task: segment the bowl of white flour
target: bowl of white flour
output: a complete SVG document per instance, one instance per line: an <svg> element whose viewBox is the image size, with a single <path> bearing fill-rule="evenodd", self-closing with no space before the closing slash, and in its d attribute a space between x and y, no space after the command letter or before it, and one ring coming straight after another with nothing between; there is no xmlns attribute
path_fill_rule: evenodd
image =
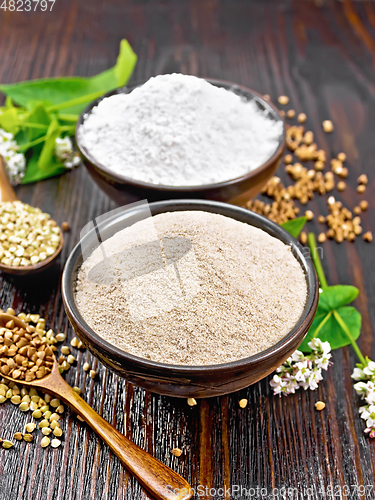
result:
<svg viewBox="0 0 375 500"><path fill-rule="evenodd" d="M74 249L67 261L62 277L62 294L67 315L76 333L89 350L107 366L133 383L152 391L167 395L183 397L203 397L216 396L241 389L268 375L287 359L301 343L313 320L318 300L318 285L313 265L297 241L278 225L259 215L242 208L219 202L199 200L171 200L151 203L149 216L143 217L139 205L130 206L94 226Z"/></svg>
<svg viewBox="0 0 375 500"><path fill-rule="evenodd" d="M91 103L82 114L77 124L76 141L87 168L100 187L116 201L121 204L138 199L152 200L189 197L212 199L240 204L254 197L276 170L285 147L285 124L277 109L252 90L242 86L217 80L209 80L181 74L168 74L154 77L142 84L118 89Z"/></svg>

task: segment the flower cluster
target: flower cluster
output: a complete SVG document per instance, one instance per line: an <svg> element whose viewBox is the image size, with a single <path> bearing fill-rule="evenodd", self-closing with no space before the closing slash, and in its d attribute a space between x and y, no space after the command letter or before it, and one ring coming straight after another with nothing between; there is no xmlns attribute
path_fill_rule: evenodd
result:
<svg viewBox="0 0 375 500"><path fill-rule="evenodd" d="M3 158L5 166L6 171L10 180L13 185L17 185L21 180L25 174L26 164L25 156L18 152L18 146L14 138L13 134L9 133L2 129L0 129L0 154Z"/></svg>
<svg viewBox="0 0 375 500"><path fill-rule="evenodd" d="M79 165L80 161L79 155L73 151L73 144L71 138L67 136L65 137L60 137L56 138L55 143L55 156L57 160L62 162L65 167L71 169Z"/></svg>
<svg viewBox="0 0 375 500"><path fill-rule="evenodd" d="M331 352L331 347L329 342L322 342L320 339L316 338L307 344L312 350L310 355L305 355L300 351L296 350L286 362L278 368L270 383L273 390L274 394L287 395L295 392L299 388L314 390L318 388L318 383L323 379L322 374L322 370L327 370L330 364Z"/></svg>
<svg viewBox="0 0 375 500"><path fill-rule="evenodd" d="M369 434L371 438L375 438L375 362L367 358L366 359L366 364L357 364L357 367L354 369L351 377L358 382L354 386L354 388L361 399L365 400L367 404L359 408L360 417L365 420L367 426L364 432Z"/></svg>

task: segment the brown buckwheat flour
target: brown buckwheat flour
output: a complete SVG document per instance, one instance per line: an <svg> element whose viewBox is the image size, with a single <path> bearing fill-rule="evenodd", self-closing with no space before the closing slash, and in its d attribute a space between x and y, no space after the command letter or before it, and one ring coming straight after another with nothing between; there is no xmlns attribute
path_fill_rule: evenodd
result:
<svg viewBox="0 0 375 500"><path fill-rule="evenodd" d="M103 244L106 261L100 248L96 249L80 268L77 278L75 299L82 317L102 338L129 353L155 361L174 364L205 365L229 362L253 355L270 347L283 338L298 321L306 304L307 286L304 272L288 246L259 229L224 216L200 211L165 213L137 223L117 233Z"/></svg>

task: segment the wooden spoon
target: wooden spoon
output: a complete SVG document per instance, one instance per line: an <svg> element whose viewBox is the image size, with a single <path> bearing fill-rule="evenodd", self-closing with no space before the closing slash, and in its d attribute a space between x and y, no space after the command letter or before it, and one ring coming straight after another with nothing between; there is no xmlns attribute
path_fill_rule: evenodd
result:
<svg viewBox="0 0 375 500"><path fill-rule="evenodd" d="M0 263L0 271L16 275L23 275L35 272L40 270L51 264L61 252L63 245L63 240L62 231L60 227L60 243L55 252L44 260L35 264L27 266L11 266ZM9 181L5 168L3 159L0 154L0 202L8 202L19 201Z"/></svg>
<svg viewBox="0 0 375 500"><path fill-rule="evenodd" d="M57 397L71 408L93 429L110 448L123 464L154 497L159 500L187 500L191 498L192 491L188 482L171 469L132 442L118 431L93 410L67 383L59 373L57 361L54 357L54 363L51 372L43 378L29 382L14 379L8 376L1 376L20 385L37 388ZM4 327L12 319L17 327L26 329L28 325L18 318L5 313L0 313L0 327Z"/></svg>

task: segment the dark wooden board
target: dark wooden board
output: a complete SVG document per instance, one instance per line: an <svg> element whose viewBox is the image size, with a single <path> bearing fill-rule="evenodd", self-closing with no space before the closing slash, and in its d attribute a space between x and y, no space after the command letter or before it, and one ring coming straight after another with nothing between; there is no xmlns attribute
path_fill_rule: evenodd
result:
<svg viewBox="0 0 375 500"><path fill-rule="evenodd" d="M140 58L132 81L144 79L156 74L176 71L230 80L275 97L282 93L290 95L293 108L308 115L308 128L315 132L318 144L334 155L342 150L347 153L350 172L348 189L337 197L353 208L359 198L355 191L357 176L365 171L371 180L366 195L372 209L363 216L364 228L374 230L375 83L375 3L370 1L250 1L230 0L160 1L91 1L57 0L52 12L0 12L0 81L4 83L39 77L65 75L92 75L114 64L121 38L127 37ZM84 388L84 397L95 409L138 444L186 477L195 488L216 488L199 498L224 498L217 489L236 485L248 489L253 498L272 498L272 488L296 488L299 495L286 498L375 498L375 445L363 434L364 425L358 414L359 403L349 376L357 359L350 348L334 352L334 363L316 392L303 392L281 399L272 395L268 378L238 394L202 401L192 409L184 401L150 394L128 384L100 366L85 352L78 354L78 368L73 368L65 375L69 383ZM68 412L63 417L64 441L61 449L43 449L37 444L18 443L13 450L0 450L0 500L73 500L140 499L148 496L122 467L119 462L85 425ZM16 189L20 199L48 211L58 222L69 221L73 230L66 235L60 265L43 277L27 280L0 276L1 308L12 306L18 311L40 312L56 330L73 334L62 308L59 279L61 269L84 224L115 206L94 184L81 167L61 177ZM363 329L360 344L362 351L374 359L375 291L374 246L359 240L354 244L324 243L324 267L330 284L345 283L359 286L361 293L355 304L363 315ZM28 418L10 404L0 405L0 435L8 438L23 427ZM100 375L94 384L81 368L87 358L97 369ZM320 123L330 117L337 127L331 136L324 135ZM320 198L309 205L315 212L326 213L325 198ZM319 398L327 403L326 409L318 414L313 406ZM184 453L179 459L169 452L175 446L182 448ZM246 409L239 409L238 400L245 397L250 400ZM365 494L360 496L357 486L367 486ZM331 487L336 496L319 491ZM344 495L344 484L348 487L349 495ZM313 221L308 227L318 229Z"/></svg>

